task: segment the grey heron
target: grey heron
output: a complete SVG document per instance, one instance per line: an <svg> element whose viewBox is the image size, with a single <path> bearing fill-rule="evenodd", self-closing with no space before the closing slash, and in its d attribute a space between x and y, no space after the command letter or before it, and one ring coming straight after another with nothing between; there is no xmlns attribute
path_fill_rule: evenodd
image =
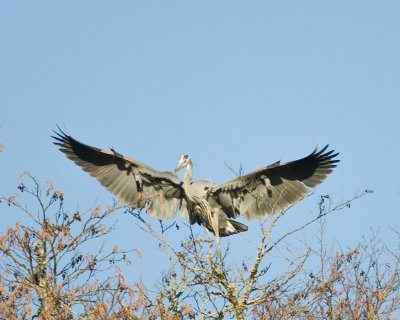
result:
<svg viewBox="0 0 400 320"><path fill-rule="evenodd" d="M309 155L299 160L283 163L279 161L248 174L239 176L225 183L217 184L204 180L192 181L193 166L191 158L186 154L181 157L174 172L162 172L138 161L122 155L113 149L111 151L99 149L80 142L59 129L60 133L55 131L54 142L66 156L96 179L125 205L137 209L145 209L148 215L164 220L173 218L178 211L191 224L199 223L219 237L227 236L248 230L247 226L235 220L238 216L242 216L249 220L256 219L282 212L303 198L308 193L310 188L314 188L324 180L340 160L334 159L338 154L332 150L327 151L328 145L318 151L317 148ZM186 168L183 181L178 178L176 171Z"/></svg>

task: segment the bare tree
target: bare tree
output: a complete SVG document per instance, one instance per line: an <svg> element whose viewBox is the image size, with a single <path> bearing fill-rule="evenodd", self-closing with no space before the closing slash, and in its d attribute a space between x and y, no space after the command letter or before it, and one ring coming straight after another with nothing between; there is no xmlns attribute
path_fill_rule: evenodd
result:
<svg viewBox="0 0 400 320"><path fill-rule="evenodd" d="M109 248L103 243L99 246L90 246L109 235L113 228L110 224L116 207L111 206L105 210L98 206L84 212L69 212L64 209L62 192L55 189L50 182L45 189L41 188L37 180L28 174L26 183L22 181L18 187L20 193L35 200L35 208L30 208L19 202L17 194L7 197L2 197L2 201L5 205L16 207L30 219L29 226L18 222L4 233L0 235L0 319L26 319L36 317L42 319L95 319L126 318L143 306L143 288L140 284L128 285L119 267L120 262L129 264L128 251L122 251L117 247ZM88 247L92 248L97 247L95 252L85 253Z"/></svg>
<svg viewBox="0 0 400 320"><path fill-rule="evenodd" d="M304 223L280 234L275 231L284 213L259 221L260 235L257 245L250 245L245 258L237 260L237 253L230 249L230 241L218 240L200 228L183 225L185 235L178 245L172 245L167 235L175 230L176 222L156 225L138 212L123 208L135 217L139 228L153 237L155 248L161 248L167 267L156 281L146 286L139 280L130 284L126 282L120 265L131 263L128 257L140 253L134 250L126 251L108 245L92 246L92 242L111 238L114 225L113 217L118 208L114 205L106 209L95 207L84 212L68 211L64 208L63 193L49 184L43 189L36 179L27 174L27 182L21 182L16 195L2 198L3 210L8 206L16 208L28 217L29 223L17 223L0 236L0 318L16 319L228 319L393 319L400 308L399 270L400 248L389 248L374 234L363 240L354 248L327 247L324 238L328 215L350 208L352 202L371 192L367 190L335 206L328 195L320 197L319 209L315 216ZM313 225L319 226L318 241L305 242L297 236ZM20 202L27 197L35 200L29 207Z"/></svg>
<svg viewBox="0 0 400 320"><path fill-rule="evenodd" d="M153 307L161 311L164 319L178 318L195 319L249 319L377 319L389 319L399 308L399 256L398 250L391 251L373 237L369 241L363 240L353 250L329 250L323 242L324 228L327 215L350 207L352 202L371 192L367 190L345 201L333 206L329 196L321 196L317 216L278 237L273 237L272 233L282 214L260 222L261 236L253 252L254 259L242 260L240 265L234 264L230 258L232 254L228 242L218 244L213 237L193 233L193 229L187 225L190 235L178 248L169 244L164 235L169 226L163 225L160 231L139 216L138 226L155 238L170 263L170 270L163 274L152 301ZM314 243L304 243L303 249L292 250L287 244L300 232L315 223L320 223L321 229L319 247ZM271 264L278 261L284 266L280 272L272 271ZM315 271L315 259L321 263ZM277 258L276 251L285 254ZM138 213L131 212L136 218Z"/></svg>

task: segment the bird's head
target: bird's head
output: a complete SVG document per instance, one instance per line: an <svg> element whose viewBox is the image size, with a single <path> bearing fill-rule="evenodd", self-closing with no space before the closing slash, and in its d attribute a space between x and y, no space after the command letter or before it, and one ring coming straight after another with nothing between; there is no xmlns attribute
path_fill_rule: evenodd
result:
<svg viewBox="0 0 400 320"><path fill-rule="evenodd" d="M190 163L191 165L191 160L189 156L187 155L182 155L180 159L176 168L175 169L175 173L182 169L183 168L189 165Z"/></svg>

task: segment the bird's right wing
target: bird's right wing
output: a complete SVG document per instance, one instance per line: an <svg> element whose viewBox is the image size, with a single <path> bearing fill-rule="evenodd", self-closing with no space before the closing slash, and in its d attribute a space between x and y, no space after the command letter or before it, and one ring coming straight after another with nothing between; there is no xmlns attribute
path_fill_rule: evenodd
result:
<svg viewBox="0 0 400 320"><path fill-rule="evenodd" d="M236 217L241 215L250 220L277 213L285 210L300 200L308 193L309 189L315 187L323 181L336 165L339 160L333 159L339 154L332 151L326 151L329 146L325 146L322 150L314 150L310 155L298 160L285 163L277 162L253 172L239 177L227 182L213 187L210 193L210 197L218 203L230 217Z"/></svg>
<svg viewBox="0 0 400 320"><path fill-rule="evenodd" d="M55 131L54 142L66 156L85 171L95 178L108 190L119 199L122 204L137 209L146 208L147 213L152 216L162 219L170 219L174 217L180 205L183 194L183 190L180 182L177 176L170 172L161 172L130 158L124 156L114 151L102 150L85 144L78 141L66 134L60 128L60 132Z"/></svg>

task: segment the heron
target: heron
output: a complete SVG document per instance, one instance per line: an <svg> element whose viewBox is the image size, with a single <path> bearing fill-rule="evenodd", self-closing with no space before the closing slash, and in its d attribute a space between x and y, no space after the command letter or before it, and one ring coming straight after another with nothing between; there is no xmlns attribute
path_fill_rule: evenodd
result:
<svg viewBox="0 0 400 320"><path fill-rule="evenodd" d="M335 159L339 153L328 149L328 144L320 150L316 147L313 152L304 158L289 162L276 162L244 175L239 175L224 183L218 184L205 180L192 181L193 175L193 164L191 158L187 155L181 156L174 172L168 171L163 172L119 153L112 148L108 151L91 146L78 141L58 128L53 136L55 145L71 160L96 179L124 205L139 210L144 209L148 215L162 220L173 219L178 212L190 223L202 225L208 230L219 238L247 231L249 227L234 219L241 216L248 220L258 219L283 212L306 196L310 190L325 180L328 175L340 160ZM177 171L186 168L182 182L177 175Z"/></svg>

